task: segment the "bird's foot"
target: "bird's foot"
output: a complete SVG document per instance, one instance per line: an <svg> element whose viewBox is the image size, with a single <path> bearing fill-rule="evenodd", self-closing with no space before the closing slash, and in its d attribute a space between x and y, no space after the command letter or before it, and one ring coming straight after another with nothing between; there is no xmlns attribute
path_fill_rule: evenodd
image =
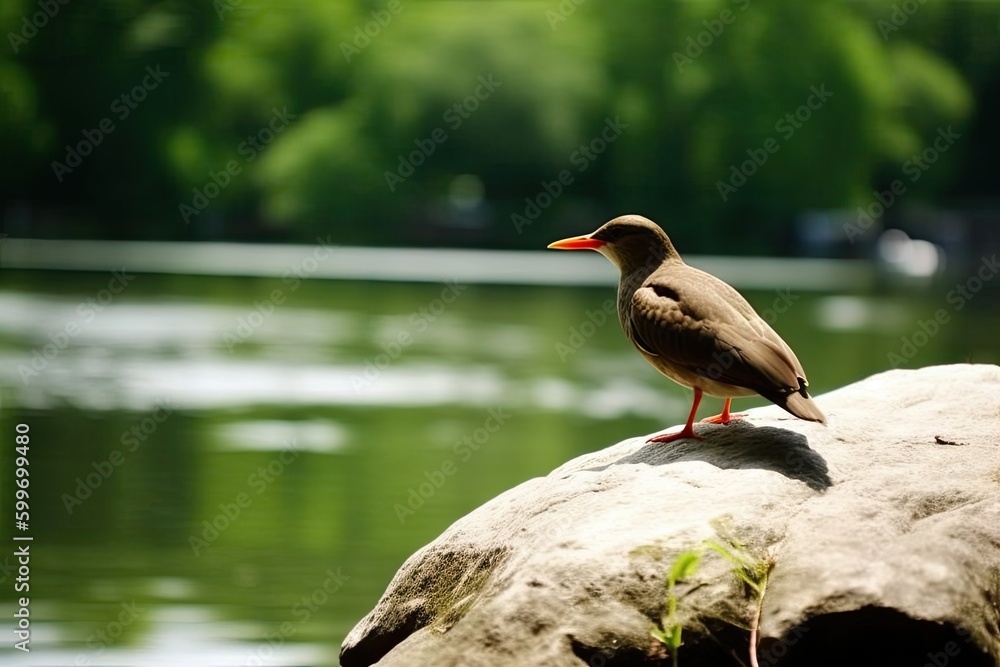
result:
<svg viewBox="0 0 1000 667"><path fill-rule="evenodd" d="M744 413L737 413L725 414L726 413L706 418L700 421L701 423L718 424L727 424L740 419L741 419L747 415Z"/></svg>
<svg viewBox="0 0 1000 667"><path fill-rule="evenodd" d="M648 439L646 443L667 443L685 439L704 440L701 436L695 434L692 428L688 427L676 433L671 433L654 436Z"/></svg>

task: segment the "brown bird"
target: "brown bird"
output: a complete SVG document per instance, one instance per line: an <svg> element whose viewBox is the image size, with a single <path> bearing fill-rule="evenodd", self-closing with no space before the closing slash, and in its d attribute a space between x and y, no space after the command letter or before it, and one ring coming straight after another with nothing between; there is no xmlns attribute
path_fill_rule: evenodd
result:
<svg viewBox="0 0 1000 667"><path fill-rule="evenodd" d="M694 391L693 407L682 431L653 437L648 442L668 442L685 438L701 439L693 432L693 422L703 393L726 399L722 413L703 422L727 423L744 415L730 413L731 398L759 394L801 419L826 424L825 417L807 393L807 378L793 351L732 286L683 262L665 232L653 222L639 215L626 215L613 219L591 234L561 240L547 246L554 249L595 249L616 265L621 272L617 303L620 322L625 333L646 360L663 375Z"/></svg>

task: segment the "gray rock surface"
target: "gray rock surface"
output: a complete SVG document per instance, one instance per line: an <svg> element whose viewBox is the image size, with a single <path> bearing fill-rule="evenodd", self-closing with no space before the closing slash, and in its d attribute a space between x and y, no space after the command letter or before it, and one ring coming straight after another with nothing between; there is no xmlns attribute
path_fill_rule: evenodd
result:
<svg viewBox="0 0 1000 667"><path fill-rule="evenodd" d="M701 568L676 588L679 621L685 630L680 665L749 665L749 630L756 607L751 589L739 582L726 560L704 545L707 540L737 540L748 557L773 563L760 614L758 656L760 665L1000 665L1000 368L986 365L953 365L883 373L817 398L830 423L828 427L797 420L773 406L752 410L742 423L696 426L705 440L646 445L644 435L570 461L543 478L532 479L495 498L457 522L406 561L375 608L347 636L341 654L342 666L609 666L670 664L665 647L649 635L665 608L665 578L676 556L693 549L701 552Z"/></svg>

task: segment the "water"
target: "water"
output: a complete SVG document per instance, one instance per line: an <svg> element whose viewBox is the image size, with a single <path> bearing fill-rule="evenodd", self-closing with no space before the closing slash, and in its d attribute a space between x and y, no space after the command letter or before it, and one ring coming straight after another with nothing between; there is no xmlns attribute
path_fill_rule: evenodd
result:
<svg viewBox="0 0 1000 667"><path fill-rule="evenodd" d="M683 421L691 396L653 372L629 346L612 316L602 324L602 305L614 295L610 288L510 287L302 280L295 287L279 278L244 279L140 274L108 301L109 273L48 273L7 270L0 288L0 438L5 452L0 473L5 509L2 536L10 546L0 552L1 636L12 638L16 596L30 594L31 654L14 651L11 639L0 645L2 664L213 665L334 665L342 637L371 608L402 561L460 517L501 492L584 453ZM889 368L888 356L945 302L948 284L910 294L746 293L796 350L819 393ZM916 349L909 366L965 361L1000 362L995 335L998 313L984 292ZM15 425L30 427L30 527L15 532L11 512ZM31 536L30 593L16 593L15 533ZM702 416L720 405L709 398ZM747 398L739 408L765 403Z"/></svg>

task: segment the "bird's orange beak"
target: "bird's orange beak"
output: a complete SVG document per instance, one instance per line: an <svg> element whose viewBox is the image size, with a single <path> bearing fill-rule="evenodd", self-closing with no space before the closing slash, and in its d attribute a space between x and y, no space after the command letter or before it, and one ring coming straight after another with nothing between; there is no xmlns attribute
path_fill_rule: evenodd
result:
<svg viewBox="0 0 1000 667"><path fill-rule="evenodd" d="M596 250L604 246L607 242L600 240L591 238L591 235L583 235L560 240L549 244L546 248L553 249L573 250L582 249L591 249Z"/></svg>

